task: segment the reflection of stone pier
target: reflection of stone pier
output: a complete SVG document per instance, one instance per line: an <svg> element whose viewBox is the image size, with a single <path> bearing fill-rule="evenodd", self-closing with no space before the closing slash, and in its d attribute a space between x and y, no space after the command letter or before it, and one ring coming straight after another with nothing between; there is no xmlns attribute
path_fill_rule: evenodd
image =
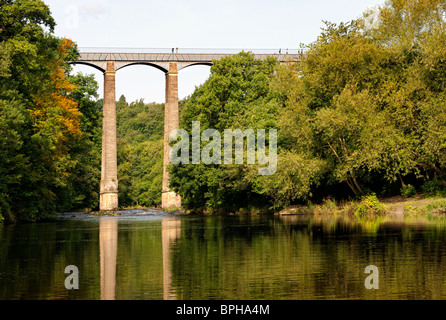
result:
<svg viewBox="0 0 446 320"><path fill-rule="evenodd" d="M101 300L115 300L116 275L117 251L118 239L118 221L116 218L108 217L101 217L99 223L100 253L101 283Z"/></svg>
<svg viewBox="0 0 446 320"><path fill-rule="evenodd" d="M164 294L163 296L164 300L175 300L176 298L175 294L172 290L171 283L172 279L172 265L170 257L171 254L170 249L173 242L180 237L181 233L181 220L175 219L166 218L162 220L162 241L163 263L163 290Z"/></svg>

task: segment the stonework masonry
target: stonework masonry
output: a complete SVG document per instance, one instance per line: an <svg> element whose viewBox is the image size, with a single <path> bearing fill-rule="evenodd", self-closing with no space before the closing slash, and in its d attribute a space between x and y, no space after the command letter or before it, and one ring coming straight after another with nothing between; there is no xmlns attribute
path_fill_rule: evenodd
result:
<svg viewBox="0 0 446 320"><path fill-rule="evenodd" d="M181 197L169 189L169 175L167 169L170 162L169 157L170 147L168 138L172 130L179 128L178 87L178 71L191 65L212 65L214 61L233 54L172 54L150 53L97 53L81 53L79 59L75 63L88 65L104 72L103 128L102 143L102 155L100 197L100 211L113 211L119 208L118 197L116 120L115 71L130 65L140 64L149 65L157 68L166 74L166 91L164 133L164 158L162 192L162 209L181 208ZM299 60L301 54L254 54L255 59L265 59L272 56L282 63L293 63Z"/></svg>
<svg viewBox="0 0 446 320"><path fill-rule="evenodd" d="M107 66L104 77L103 119L102 150L101 178L100 191L100 211L112 211L118 209L118 189L117 166L117 150L116 127L116 108L115 85L115 67L113 61L107 61Z"/></svg>
<svg viewBox="0 0 446 320"><path fill-rule="evenodd" d="M177 62L169 62L169 72L166 73L166 89L165 107L164 130L164 152L163 173L162 196L162 208L165 209L181 208L181 197L169 189L169 175L167 168L170 162L169 155L171 148L169 141L169 136L172 131L179 128L179 115L178 92L178 77Z"/></svg>

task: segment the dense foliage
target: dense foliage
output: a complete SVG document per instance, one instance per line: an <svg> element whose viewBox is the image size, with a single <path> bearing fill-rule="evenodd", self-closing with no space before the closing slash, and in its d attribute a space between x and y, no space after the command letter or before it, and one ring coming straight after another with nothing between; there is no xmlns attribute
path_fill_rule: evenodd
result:
<svg viewBox="0 0 446 320"><path fill-rule="evenodd" d="M330 195L347 196L360 196L371 192L393 194L427 186L439 189L446 185L446 120L445 27L446 1L394 0L386 3L377 13L378 23L369 23L371 13L367 12L362 19L336 25L327 22L324 30L315 42L307 46L306 52L298 63L275 67L272 61L258 61L248 54L242 54L216 62L212 68L210 79L197 90L187 102L182 119L182 126L190 131L191 121L200 121L202 129L213 128L221 131L226 128L279 128L279 148L277 173L270 176L258 176L254 166L192 165L172 166L172 185L182 197L185 208L197 211L235 211L241 207L266 206L272 209L310 199L321 199Z"/></svg>
<svg viewBox="0 0 446 320"><path fill-rule="evenodd" d="M118 156L119 199L120 206L136 206L155 207L160 205L161 201L163 163L163 155L164 147L163 143L164 105L154 103L146 104L141 100L128 104L122 95L117 104L117 120Z"/></svg>
<svg viewBox="0 0 446 320"><path fill-rule="evenodd" d="M390 0L376 12L367 11L362 18L346 23L335 24L327 22L318 39L307 46L300 62L280 64L275 59L257 60L247 51L214 62L209 79L180 104L181 115L180 126L192 135L193 122L200 122L200 133L215 128L222 136L219 142L215 136L199 144L199 150L215 160L214 150L208 146L222 144L225 129L278 130L277 167L273 175L259 175L260 163L247 164L248 152L244 152L244 165L219 163L170 165L171 187L182 196L184 208L193 212L236 212L273 211L291 204L322 200L329 197L344 198L372 194L413 196L417 191L435 193L446 188L446 0ZM101 154L101 116L102 102L97 100L97 84L92 76L80 74L70 77L70 62L77 58L76 44L71 41L53 36L55 23L47 6L40 0L3 0L0 5L0 224L4 218L36 221L47 218L55 212L98 207ZM117 103L119 200L122 206L158 206L161 200L164 106L160 104L145 104L142 100L127 104L123 95ZM273 140L266 134L266 147Z"/></svg>
<svg viewBox="0 0 446 320"><path fill-rule="evenodd" d="M211 75L208 81L198 88L187 101L181 116L180 127L192 133L192 121L199 121L201 133L207 129L217 129L222 135L225 129L236 129L240 128L263 129L277 128L277 120L274 116L277 111L277 105L271 102L273 98L269 84L273 76L277 61L271 58L263 61L255 60L250 53L241 53L235 56L223 58L211 67ZM254 188L263 188L256 185L257 176L253 175L256 166L248 165L237 165L234 160L234 164L214 164L210 165L200 164L176 165L172 167L171 186L181 194L183 205L187 208L196 210L213 209L220 211L236 210L241 207L255 206L260 207L272 200L270 195L255 192ZM201 149L207 144L202 142Z"/></svg>
<svg viewBox="0 0 446 320"><path fill-rule="evenodd" d="M52 34L55 24L48 8L42 1L20 0L5 0L1 2L0 15L0 215L9 219L36 220L49 217L57 210L71 208L73 204L81 206L94 204L96 196L92 191L98 179L96 170L98 157L93 143L99 118L99 113L93 99L96 94L97 86L93 79L82 75L72 78L67 75L70 70L68 62L76 58L77 53L75 44L69 40L57 38Z"/></svg>

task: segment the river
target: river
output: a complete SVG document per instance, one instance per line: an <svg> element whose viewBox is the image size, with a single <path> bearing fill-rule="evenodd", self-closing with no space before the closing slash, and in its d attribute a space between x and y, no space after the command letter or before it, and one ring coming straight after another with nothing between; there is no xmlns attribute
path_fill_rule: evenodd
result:
<svg viewBox="0 0 446 320"><path fill-rule="evenodd" d="M21 224L0 228L0 300L21 299L144 300L253 299L446 299L446 220L414 222L353 222L340 219L308 216L190 216L179 214L167 214L154 210L126 210L120 216L104 217L81 214L63 214L58 221L34 224ZM66 278L77 275L78 289L66 289ZM365 283L371 274L375 276L378 289L367 289ZM67 266L76 266L77 273L65 272ZM377 270L369 274L364 269L372 264Z"/></svg>

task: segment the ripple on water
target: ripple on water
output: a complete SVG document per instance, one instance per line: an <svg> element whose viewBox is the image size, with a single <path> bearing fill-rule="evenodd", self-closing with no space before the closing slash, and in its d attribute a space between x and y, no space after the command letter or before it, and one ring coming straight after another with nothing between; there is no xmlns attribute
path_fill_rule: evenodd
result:
<svg viewBox="0 0 446 320"><path fill-rule="evenodd" d="M168 213L160 209L154 209L148 208L146 209L128 209L116 211L112 213L108 214L98 214L98 212L89 213L79 212L70 212L62 213L58 214L58 218L63 219L89 220L93 219L97 219L103 217L115 217L121 219L135 219L133 218L142 219L154 219L154 220L170 216L176 216L184 214L178 211Z"/></svg>

